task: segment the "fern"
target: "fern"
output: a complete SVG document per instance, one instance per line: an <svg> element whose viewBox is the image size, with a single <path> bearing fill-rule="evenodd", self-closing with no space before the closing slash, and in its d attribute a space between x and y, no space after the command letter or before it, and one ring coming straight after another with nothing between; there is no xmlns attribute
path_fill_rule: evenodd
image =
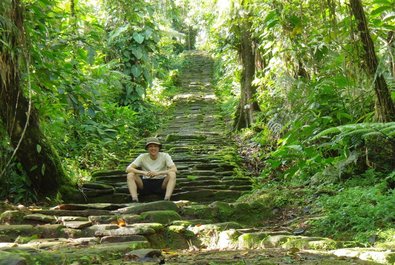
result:
<svg viewBox="0 0 395 265"><path fill-rule="evenodd" d="M395 137L395 122L389 122L387 123L366 123L350 124L329 128L319 133L312 138L313 141L323 137L331 135L336 134L336 138L335 141L340 141L344 139L348 139L353 137L357 137L361 139L366 139L373 136L381 136L389 140L395 144L394 135Z"/></svg>

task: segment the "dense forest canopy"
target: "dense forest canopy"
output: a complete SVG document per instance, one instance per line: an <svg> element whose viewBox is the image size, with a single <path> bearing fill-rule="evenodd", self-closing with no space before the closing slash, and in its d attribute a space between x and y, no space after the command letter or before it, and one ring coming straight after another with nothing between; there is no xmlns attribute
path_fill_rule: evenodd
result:
<svg viewBox="0 0 395 265"><path fill-rule="evenodd" d="M173 96L177 93L178 69L183 63L183 53L194 48L211 53L216 61L216 89L222 103L224 115L232 118L230 127L241 143L241 153L254 180L257 193L267 187L286 185L311 188L310 193L337 194L338 189L346 189L341 194L318 201L328 216L316 222L321 226L339 219L329 232L344 231L352 227L359 232L373 231L377 226L383 229L395 219L394 214L395 162L395 25L394 0L309 1L305 0L220 0L216 1L168 0L100 0L94 1L62 0L3 0L0 4L0 171L1 197L16 202L35 201L47 196L61 200L67 188L86 181L93 170L116 167L119 161L127 158L140 139L153 133L162 123ZM362 209L375 220L369 224L360 218L345 219L347 214L357 216ZM285 203L292 195L280 194L278 204ZM335 211L343 199L346 215ZM354 202L348 199L358 197L362 201Z"/></svg>

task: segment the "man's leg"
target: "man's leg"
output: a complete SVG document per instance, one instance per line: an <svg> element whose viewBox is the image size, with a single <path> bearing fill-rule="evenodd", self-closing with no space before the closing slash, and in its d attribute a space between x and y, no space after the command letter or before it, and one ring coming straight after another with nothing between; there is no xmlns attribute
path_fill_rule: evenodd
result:
<svg viewBox="0 0 395 265"><path fill-rule="evenodd" d="M132 172L131 172L127 174L127 182L129 191L132 197L133 202L134 201L138 201L138 196L137 189L143 189L143 183L139 175L136 174Z"/></svg>
<svg viewBox="0 0 395 265"><path fill-rule="evenodd" d="M169 172L165 179L164 180L162 185L162 189L166 189L165 198L163 199L167 200L170 200L170 198L174 190L176 183L176 173L174 172Z"/></svg>

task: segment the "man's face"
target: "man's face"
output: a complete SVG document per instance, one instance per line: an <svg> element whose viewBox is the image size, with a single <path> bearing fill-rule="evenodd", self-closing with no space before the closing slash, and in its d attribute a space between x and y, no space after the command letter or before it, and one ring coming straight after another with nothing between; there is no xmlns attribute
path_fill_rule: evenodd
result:
<svg viewBox="0 0 395 265"><path fill-rule="evenodd" d="M149 144L147 148L148 151L150 155L155 156L157 155L160 149L159 145L155 144Z"/></svg>

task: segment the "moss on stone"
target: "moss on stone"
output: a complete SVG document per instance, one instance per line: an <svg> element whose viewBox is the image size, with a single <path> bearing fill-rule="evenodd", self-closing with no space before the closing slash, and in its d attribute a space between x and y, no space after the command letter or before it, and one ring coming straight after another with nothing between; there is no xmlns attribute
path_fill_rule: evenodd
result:
<svg viewBox="0 0 395 265"><path fill-rule="evenodd" d="M25 219L23 219L26 214L26 212L24 212L17 210L7 210L0 215L0 223L3 224L22 224L24 220Z"/></svg>
<svg viewBox="0 0 395 265"><path fill-rule="evenodd" d="M172 210L160 210L158 211L151 211L143 212L141 215L141 219L145 221L161 223L162 224L168 224L175 220L180 220L181 218L181 216L176 212Z"/></svg>
<svg viewBox="0 0 395 265"><path fill-rule="evenodd" d="M265 239L269 236L266 233L262 232L255 232L253 233L246 233L242 235L238 238L238 247L242 249L255 249L260 248L264 245L262 243L264 239Z"/></svg>
<svg viewBox="0 0 395 265"><path fill-rule="evenodd" d="M214 219L216 218L215 209L206 205L190 205L183 207L182 212L183 216L189 217L196 218L204 217L208 219Z"/></svg>

